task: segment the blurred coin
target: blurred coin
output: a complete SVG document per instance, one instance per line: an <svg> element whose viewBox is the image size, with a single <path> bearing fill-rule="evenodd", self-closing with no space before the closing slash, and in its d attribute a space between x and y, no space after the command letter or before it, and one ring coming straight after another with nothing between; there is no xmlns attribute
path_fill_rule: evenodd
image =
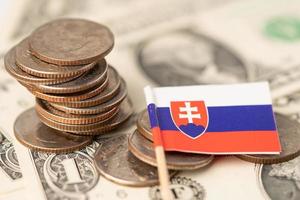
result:
<svg viewBox="0 0 300 200"><path fill-rule="evenodd" d="M278 163L285 162L294 158L300 155L300 124L293 120L289 119L289 117L276 113L275 115L277 127L278 132L282 150L279 155L237 155L237 157L243 160L255 163L266 164L273 164Z"/></svg>
<svg viewBox="0 0 300 200"><path fill-rule="evenodd" d="M155 185L159 183L157 171L158 169L139 160L129 152L128 147L128 138L126 134L122 134L122 135L112 138L106 141L100 145L95 154L94 158L94 162L96 167L101 174L106 178L118 184L135 187L140 187L151 186ZM174 175L176 171L171 171L170 176Z"/></svg>
<svg viewBox="0 0 300 200"><path fill-rule="evenodd" d="M150 124L148 113L148 111L147 110L143 110L143 111L139 113L137 121L137 128L138 132L148 139L152 141L153 141L151 129Z"/></svg>
<svg viewBox="0 0 300 200"><path fill-rule="evenodd" d="M68 94L50 94L44 93L34 90L34 88L33 87L29 88L27 87L32 94L37 97L44 100L51 102L59 103L66 102L78 101L90 98L100 93L107 87L108 83L108 77L106 76L103 83L101 83L92 88L88 89L84 91Z"/></svg>
<svg viewBox="0 0 300 200"><path fill-rule="evenodd" d="M37 58L30 53L29 48L28 40L26 37L26 39L16 46L16 62L19 67L25 72L35 76L49 78L60 78L73 77L77 75L82 74L87 71L94 67L97 63L98 62L94 62L89 64L84 65L68 66L61 66L48 63L45 62Z"/></svg>
<svg viewBox="0 0 300 200"><path fill-rule="evenodd" d="M13 48L5 55L4 60L5 67L7 72L19 81L20 83L25 84L54 84L66 82L72 80L73 78L54 79L52 78L44 78L33 76L23 71L16 65L15 58L15 48Z"/></svg>
<svg viewBox="0 0 300 200"><path fill-rule="evenodd" d="M95 66L94 68L84 73L84 74L77 78L71 81L60 84L50 85L35 85L33 90L37 90L44 93L54 93L59 94L64 93L62 94L69 93L73 93L83 91L93 87L98 84L102 83L105 80L107 71L107 64L105 60L104 59L99 62Z"/></svg>
<svg viewBox="0 0 300 200"><path fill-rule="evenodd" d="M194 154L190 153L174 152L166 152L166 160L168 169L181 170L192 170L201 168L208 165L214 158L214 156L212 155ZM153 166L157 166L156 158L155 156L155 152L153 148L153 143L144 137L136 130L129 136L128 143L129 149L136 157L142 161L147 163Z"/></svg>
<svg viewBox="0 0 300 200"><path fill-rule="evenodd" d="M44 117L57 122L65 124L81 125L84 124L91 124L103 121L112 117L118 112L118 107L115 108L109 111L95 115L72 115L61 112L63 111L56 110L56 112L52 112L56 109L48 109L51 107L48 103L39 99L36 99L36 110L39 114L44 116Z"/></svg>
<svg viewBox="0 0 300 200"><path fill-rule="evenodd" d="M30 37L30 45L32 53L37 57L47 62L60 65L77 65L90 63L102 58L110 52L114 44L114 37L110 30L105 26L91 21L80 19L57 19L59 20L52 21L36 29Z"/></svg>
<svg viewBox="0 0 300 200"><path fill-rule="evenodd" d="M27 110L20 115L18 117L15 122L14 126L14 130L15 136L20 143L29 148L35 151L40 151L52 153L65 153L74 151L82 148L92 142L92 138L84 136L78 136L70 134L63 133L53 129L43 124L39 119L34 108L30 108L32 109Z"/></svg>
<svg viewBox="0 0 300 200"><path fill-rule="evenodd" d="M70 126L70 125L55 122L55 121L47 119L47 118L42 115L40 115L41 122L42 121L47 125L57 130L70 132L74 134L85 135L99 135L107 132L117 127L127 120L129 118L133 111L131 102L127 99L125 99L120 105L117 114L110 118L104 122L93 124L89 126L77 125Z"/></svg>
<svg viewBox="0 0 300 200"><path fill-rule="evenodd" d="M109 100L99 105L89 107L85 108L76 108L68 107L66 106L53 103L49 103L52 104L50 105L57 109L68 113L77 114L95 114L104 112L113 108L119 105L127 95L127 91L125 83L124 79L123 81L122 79L120 87L117 94Z"/></svg>

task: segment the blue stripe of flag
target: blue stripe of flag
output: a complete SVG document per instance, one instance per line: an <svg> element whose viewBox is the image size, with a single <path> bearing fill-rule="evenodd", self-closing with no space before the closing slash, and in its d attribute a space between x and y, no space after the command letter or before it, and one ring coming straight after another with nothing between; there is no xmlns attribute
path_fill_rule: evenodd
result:
<svg viewBox="0 0 300 200"><path fill-rule="evenodd" d="M208 107L209 119L209 124L206 132L214 132L237 131L276 130L276 126L271 105L253 105L249 106L232 106L212 107ZM160 127L161 130L178 130L174 123L173 123L169 107L159 107L156 109Z"/></svg>
<svg viewBox="0 0 300 200"><path fill-rule="evenodd" d="M157 110L155 104L152 103L148 105L148 113L150 121L150 124L151 128L158 127L158 117Z"/></svg>

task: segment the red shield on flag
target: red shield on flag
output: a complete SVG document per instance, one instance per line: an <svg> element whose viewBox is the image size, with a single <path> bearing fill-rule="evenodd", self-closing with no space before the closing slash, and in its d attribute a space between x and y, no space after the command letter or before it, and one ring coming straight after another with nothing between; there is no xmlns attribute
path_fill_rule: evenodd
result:
<svg viewBox="0 0 300 200"><path fill-rule="evenodd" d="M201 135L206 131L208 124L208 115L207 108L204 101L173 101L171 102L170 111L171 115L174 123L181 132L192 138L196 138Z"/></svg>

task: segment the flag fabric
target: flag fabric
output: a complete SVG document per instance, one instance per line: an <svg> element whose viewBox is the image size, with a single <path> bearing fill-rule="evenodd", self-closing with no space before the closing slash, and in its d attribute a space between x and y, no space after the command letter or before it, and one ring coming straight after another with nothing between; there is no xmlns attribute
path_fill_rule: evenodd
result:
<svg viewBox="0 0 300 200"><path fill-rule="evenodd" d="M223 85L179 86L181 87L155 87L157 88L146 87L145 92L150 122L153 134L154 145L162 145L166 151L177 151L210 154L278 154L281 150L281 148L275 121L268 82L260 82L258 83L250 83Z"/></svg>

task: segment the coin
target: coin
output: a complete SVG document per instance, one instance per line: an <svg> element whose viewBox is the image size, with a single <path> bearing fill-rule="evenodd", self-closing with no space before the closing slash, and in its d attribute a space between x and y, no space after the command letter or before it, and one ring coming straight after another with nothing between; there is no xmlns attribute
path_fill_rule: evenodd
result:
<svg viewBox="0 0 300 200"><path fill-rule="evenodd" d="M113 108L119 105L127 95L127 91L126 86L124 80L122 80L121 83L119 90L119 93L115 96L113 97L109 100L99 105L83 108L75 108L69 107L62 105L53 103L49 103L52 104L50 105L57 109L68 113L77 114L95 114L104 112Z"/></svg>
<svg viewBox="0 0 300 200"><path fill-rule="evenodd" d="M95 154L94 158L94 162L97 169L100 173L102 175L109 180L114 182L118 184L135 187L141 187L157 185L159 183L158 176L156 168L143 162L139 160L128 151L128 145L127 140L128 138L126 134L122 134L122 135L108 139L100 145ZM175 170L170 172L171 177L175 174Z"/></svg>
<svg viewBox="0 0 300 200"><path fill-rule="evenodd" d="M212 155L194 154L190 153L174 152L166 152L166 160L168 169L179 170L192 170L201 168L208 165L214 158L214 156ZM153 166L157 166L155 152L153 148L153 143L144 137L136 130L129 136L128 141L128 146L130 151L139 159L144 162Z"/></svg>
<svg viewBox="0 0 300 200"><path fill-rule="evenodd" d="M110 99L114 96L116 95L116 93L120 91L121 79L115 69L111 67L109 67L108 70L108 78L109 82L107 87L106 87L104 91L95 96L91 98L79 101L72 101L61 103L60 104L68 107L77 108L81 108L94 106L99 105ZM126 92L126 90L124 90L120 92Z"/></svg>
<svg viewBox="0 0 300 200"><path fill-rule="evenodd" d="M275 115L277 127L278 132L282 150L279 155L235 155L239 158L246 161L255 163L266 164L274 164L288 161L300 155L300 124L290 119L286 116L276 113Z"/></svg>
<svg viewBox="0 0 300 200"><path fill-rule="evenodd" d="M87 71L94 67L97 63L98 62L89 63L91 64L72 66L61 66L47 63L37 58L30 53L29 48L28 40L26 37L21 43L16 46L16 62L19 67L25 72L35 76L49 78L60 78L73 77L77 75L82 74Z"/></svg>
<svg viewBox="0 0 300 200"><path fill-rule="evenodd" d="M9 74L15 78L20 82L23 84L54 84L66 82L73 79L73 78L54 79L52 78L44 78L33 76L23 71L16 65L15 58L15 48L13 48L5 55L4 60L4 62L6 70Z"/></svg>
<svg viewBox="0 0 300 200"><path fill-rule="evenodd" d="M29 148L35 151L40 151L52 153L65 153L74 151L82 148L92 142L92 138L90 137L67 134L60 132L49 127L43 124L39 119L34 108L31 108L19 115L15 122L14 126L14 130L15 136L20 143Z"/></svg>
<svg viewBox="0 0 300 200"><path fill-rule="evenodd" d="M139 113L137 121L137 128L138 132L148 139L152 141L153 141L151 129L150 124L149 118L147 110L144 110L140 113Z"/></svg>
<svg viewBox="0 0 300 200"><path fill-rule="evenodd" d="M110 118L114 116L118 112L118 108L116 107L109 111L95 115L72 115L64 113L58 110L54 112L52 112L56 109L48 109L51 107L48 103L39 99L36 99L36 111L41 115L42 115L51 120L65 124L77 124L75 125L90 124L100 122Z"/></svg>
<svg viewBox="0 0 300 200"><path fill-rule="evenodd" d="M77 124L63 123L55 121L49 118L48 114L45 115L46 112L42 112L40 108L38 114L38 115L43 123L55 129L66 132L74 133L79 132L77 133L84 132L88 132L92 130L96 129L100 127L113 118L117 113L115 113L112 115L100 121L94 122L95 123L83 124Z"/></svg>
<svg viewBox="0 0 300 200"><path fill-rule="evenodd" d="M40 118L42 122L46 124L46 125L58 130L63 131L72 132L70 133L81 135L99 135L107 132L117 127L127 120L129 118L133 111L132 110L132 106L131 102L127 99L126 99L118 106L119 110L116 115L111 118L110 118L104 122L92 124L88 126L86 125L73 125L73 126L56 122L52 120L50 120L44 116L43 115L39 115Z"/></svg>
<svg viewBox="0 0 300 200"><path fill-rule="evenodd" d="M44 105L47 109L48 110L52 113L59 116L67 118L88 118L93 116L104 115L107 113L107 114L114 111L115 110L119 111L118 110L118 107L115 107L110 110L109 110L105 112L93 115L92 114L90 115L81 115L68 113L58 110L50 105L49 102L44 101L42 100L44 104ZM106 118L105 116L104 118Z"/></svg>
<svg viewBox="0 0 300 200"><path fill-rule="evenodd" d="M31 93L35 96L41 99L51 102L59 103L66 102L78 101L90 98L100 93L107 87L108 83L108 79L107 75L104 81L104 82L99 84L94 87L84 91L75 93L67 94L60 94L58 95L54 94L50 94L44 93L37 91L34 90L34 88L28 88Z"/></svg>
<svg viewBox="0 0 300 200"><path fill-rule="evenodd" d="M63 93L64 94L69 93L73 93L83 91L95 86L96 85L101 83L105 81L107 70L107 64L105 60L103 59L92 69L86 72L78 78L74 79L71 81L59 84L51 85L35 85L33 90L37 90L44 93L54 93L59 94Z"/></svg>
<svg viewBox="0 0 300 200"><path fill-rule="evenodd" d="M110 52L114 44L114 37L110 30L105 26L91 21L80 19L60 19L58 20L52 21L36 29L30 37L30 47L33 54L40 59L50 63L61 65L77 65L90 63L102 58Z"/></svg>

